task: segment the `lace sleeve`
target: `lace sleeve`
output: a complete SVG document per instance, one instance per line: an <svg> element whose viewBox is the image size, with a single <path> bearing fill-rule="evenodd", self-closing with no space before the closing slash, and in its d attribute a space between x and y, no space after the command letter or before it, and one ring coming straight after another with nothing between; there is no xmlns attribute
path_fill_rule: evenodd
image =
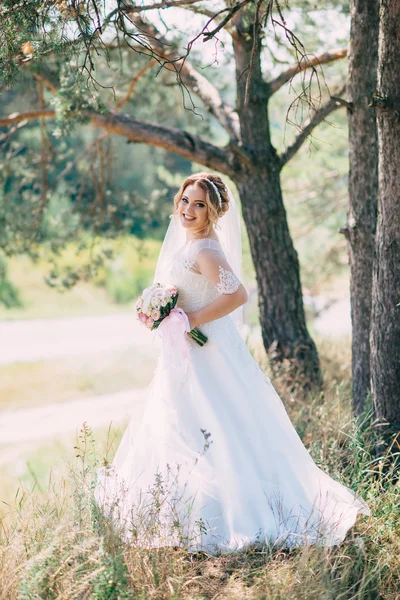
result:
<svg viewBox="0 0 400 600"><path fill-rule="evenodd" d="M204 247L199 249L196 255L196 266L199 272L209 279L215 286L218 291L222 294L231 294L237 291L241 284L241 282L231 268L221 248L215 247Z"/></svg>

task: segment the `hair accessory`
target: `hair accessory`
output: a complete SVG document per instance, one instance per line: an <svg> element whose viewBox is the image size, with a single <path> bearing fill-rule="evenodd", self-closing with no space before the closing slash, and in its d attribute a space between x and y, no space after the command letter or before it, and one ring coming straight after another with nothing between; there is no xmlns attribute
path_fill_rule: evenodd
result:
<svg viewBox="0 0 400 600"><path fill-rule="evenodd" d="M211 184L217 195L219 203L219 207L222 208L222 199L219 191L216 185L210 180L206 178L202 178Z"/></svg>

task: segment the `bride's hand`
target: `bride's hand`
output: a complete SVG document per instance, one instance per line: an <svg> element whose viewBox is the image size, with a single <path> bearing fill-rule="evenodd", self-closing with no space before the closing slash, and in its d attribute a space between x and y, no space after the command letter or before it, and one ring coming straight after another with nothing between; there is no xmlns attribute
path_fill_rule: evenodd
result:
<svg viewBox="0 0 400 600"><path fill-rule="evenodd" d="M189 320L190 330L193 330L196 326L196 322L195 313L193 312L191 313L186 313Z"/></svg>

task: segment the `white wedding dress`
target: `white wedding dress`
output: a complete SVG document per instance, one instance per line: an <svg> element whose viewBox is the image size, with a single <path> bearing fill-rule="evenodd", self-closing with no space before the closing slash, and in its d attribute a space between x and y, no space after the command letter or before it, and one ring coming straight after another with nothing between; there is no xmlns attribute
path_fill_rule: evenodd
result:
<svg viewBox="0 0 400 600"><path fill-rule="evenodd" d="M209 339L203 347L188 339L190 350L188 363L171 366L171 358L162 351L149 390L143 419L139 422L131 419L111 465L100 469L95 495L97 503L120 524L127 540L152 547L183 544L190 550L203 550L211 553L243 549L256 541L293 546L314 543L333 545L341 542L359 513L370 514L369 508L361 498L318 468L298 436L274 387L253 358L231 317L228 315L198 327ZM168 279L179 291L178 307L190 313L210 303L222 293L233 293L240 283L234 272L221 268L219 283L209 281L195 266L198 251L224 256L220 243L208 238L187 243L176 253L170 264Z"/></svg>

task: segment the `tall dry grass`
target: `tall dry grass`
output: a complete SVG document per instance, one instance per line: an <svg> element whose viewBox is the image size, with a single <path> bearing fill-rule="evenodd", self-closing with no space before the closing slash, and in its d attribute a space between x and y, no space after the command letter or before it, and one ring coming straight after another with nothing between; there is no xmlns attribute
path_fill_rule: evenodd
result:
<svg viewBox="0 0 400 600"><path fill-rule="evenodd" d="M126 544L117 525L102 512L93 500L94 473L99 464L98 446L89 427L83 426L76 448L76 463L68 465L68 476L50 480L45 491L19 488L13 503L3 508L0 526L0 600L87 600L148 599L171 600L184 599L253 600L352 599L400 599L400 492L395 462L374 455L374 434L368 405L362 417L356 419L351 415L349 345L320 344L320 351L325 377L325 389L313 395L303 394L283 378L273 382L285 403L293 422L317 464L331 475L360 494L369 503L372 517L360 517L342 544L332 548L313 546L295 549L261 545L240 553L213 555L190 553L179 547L148 549L137 543Z"/></svg>

